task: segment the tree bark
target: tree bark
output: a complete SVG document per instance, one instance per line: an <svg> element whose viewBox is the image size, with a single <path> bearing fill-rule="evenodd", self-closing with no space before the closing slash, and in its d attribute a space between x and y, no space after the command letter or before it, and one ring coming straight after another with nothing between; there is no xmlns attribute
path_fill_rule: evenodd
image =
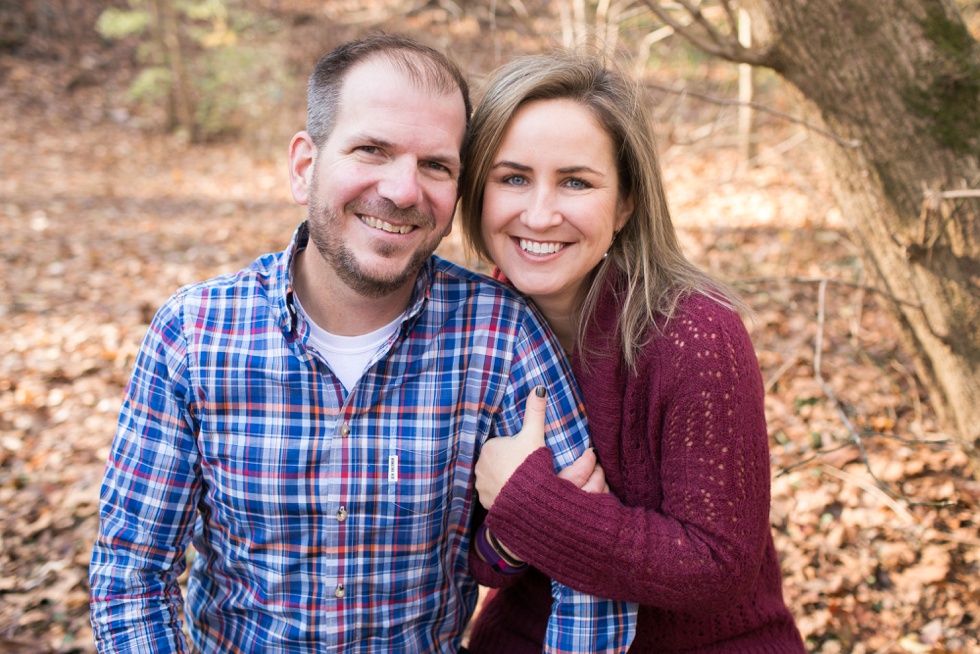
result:
<svg viewBox="0 0 980 654"><path fill-rule="evenodd" d="M167 103L168 129L179 127L185 129L191 142L198 142L197 124L195 120L189 80L184 61L183 52L179 31L179 21L172 0L153 0L152 6L154 18L154 40L163 62L171 74Z"/></svg>
<svg viewBox="0 0 980 654"><path fill-rule="evenodd" d="M980 187L980 47L968 32L954 5L945 0L798 0L752 0L746 3L753 17L754 40L763 46L765 62L797 88L827 129L842 138L842 142L818 137L848 228L863 246L865 263L879 278L891 311L899 326L904 347L915 358L934 405L972 451L975 475L980 472L975 453L980 445L980 199L974 191Z"/></svg>

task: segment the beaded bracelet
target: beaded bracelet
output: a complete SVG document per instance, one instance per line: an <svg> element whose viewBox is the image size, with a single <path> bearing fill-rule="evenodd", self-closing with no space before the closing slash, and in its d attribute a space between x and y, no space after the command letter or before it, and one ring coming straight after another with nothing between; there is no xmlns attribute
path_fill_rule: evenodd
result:
<svg viewBox="0 0 980 654"><path fill-rule="evenodd" d="M476 534L475 539L477 550L481 557L497 571L502 574L509 575L519 573L527 567L526 563L515 561L502 552L502 548L490 532L488 526L484 522L479 528Z"/></svg>

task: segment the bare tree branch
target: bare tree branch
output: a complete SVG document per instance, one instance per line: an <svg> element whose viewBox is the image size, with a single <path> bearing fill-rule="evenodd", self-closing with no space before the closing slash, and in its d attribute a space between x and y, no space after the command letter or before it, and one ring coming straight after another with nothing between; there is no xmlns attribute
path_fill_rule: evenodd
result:
<svg viewBox="0 0 980 654"><path fill-rule="evenodd" d="M874 286L843 279L822 277L800 277L763 277L739 279L732 282L735 286L761 284L775 282L787 282L811 284L815 283L820 284L831 283L869 291L886 297L897 303L921 309L921 305L896 297L887 291Z"/></svg>
<svg viewBox="0 0 980 654"><path fill-rule="evenodd" d="M721 0L721 4L725 11L728 22L730 33L737 34L739 20L737 16L737 11L733 8L730 0Z"/></svg>
<svg viewBox="0 0 980 654"><path fill-rule="evenodd" d="M701 12L686 0L678 0L694 19L694 23L685 24L675 18L656 0L641 0L654 15L698 48L711 55L736 63L744 63L756 66L772 67L773 63L769 50L743 47L733 36L725 38L706 20ZM704 33L692 28L693 24L699 25Z"/></svg>
<svg viewBox="0 0 980 654"><path fill-rule="evenodd" d="M694 30L690 29L690 24L683 24L671 16L660 4L654 0L643 0L644 4L663 22L700 49L710 54L722 57L728 59L729 53L705 40L698 34Z"/></svg>
<svg viewBox="0 0 980 654"><path fill-rule="evenodd" d="M752 108L802 126L831 140L845 147L852 148L859 148L863 143L858 140L848 140L818 126L796 117L757 103L743 103L737 100L726 99L690 91L685 89L678 89L650 82L645 82L646 87L676 94L683 94L716 104L727 106L748 106Z"/></svg>
<svg viewBox="0 0 980 654"><path fill-rule="evenodd" d="M689 0L676 0L679 4L685 8L696 24L700 25L702 29L711 41L721 48L730 50L731 41L715 29L713 25L709 22L701 11L700 7L692 5Z"/></svg>

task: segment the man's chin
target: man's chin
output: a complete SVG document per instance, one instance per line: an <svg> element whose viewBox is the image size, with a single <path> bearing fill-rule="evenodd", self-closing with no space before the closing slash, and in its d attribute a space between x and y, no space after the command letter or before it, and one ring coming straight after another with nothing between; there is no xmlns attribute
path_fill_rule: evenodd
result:
<svg viewBox="0 0 980 654"><path fill-rule="evenodd" d="M372 299L379 299L396 293L404 289L406 285L413 284L423 264L414 262L405 268L400 270L386 272L375 269L369 272L362 269L355 271L345 269L338 271L342 280L353 290L360 295Z"/></svg>

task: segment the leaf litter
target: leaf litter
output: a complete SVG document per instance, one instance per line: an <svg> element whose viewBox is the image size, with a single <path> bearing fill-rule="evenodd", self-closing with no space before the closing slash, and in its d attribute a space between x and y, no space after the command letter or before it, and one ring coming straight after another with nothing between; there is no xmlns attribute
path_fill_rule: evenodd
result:
<svg viewBox="0 0 980 654"><path fill-rule="evenodd" d="M668 143L664 153L665 177L675 218L687 251L700 265L740 287L757 313L749 324L767 386L766 406L772 447L772 528L783 564L785 594L812 653L977 653L980 624L980 488L963 453L943 430L876 294L858 286L875 284L861 267L858 247L847 238L824 177L805 138L798 146L739 171L736 149L724 142L693 147ZM96 529L99 486L124 387L140 341L156 309L178 286L242 267L260 254L281 249L304 214L289 199L283 154L259 157L239 143L190 146L177 137L155 134L106 121L73 122L67 109L53 119L22 110L24 99L8 86L0 90L0 269L0 317L5 325L0 351L0 652L94 652L88 618L87 566ZM5 59L0 64L14 81L56 77L45 63ZM760 120L761 145L783 142L798 127ZM440 248L441 255L477 267L463 250L457 231ZM849 282L828 284L823 325L817 322L819 278ZM831 401L814 372L819 334L821 371L837 402Z"/></svg>

